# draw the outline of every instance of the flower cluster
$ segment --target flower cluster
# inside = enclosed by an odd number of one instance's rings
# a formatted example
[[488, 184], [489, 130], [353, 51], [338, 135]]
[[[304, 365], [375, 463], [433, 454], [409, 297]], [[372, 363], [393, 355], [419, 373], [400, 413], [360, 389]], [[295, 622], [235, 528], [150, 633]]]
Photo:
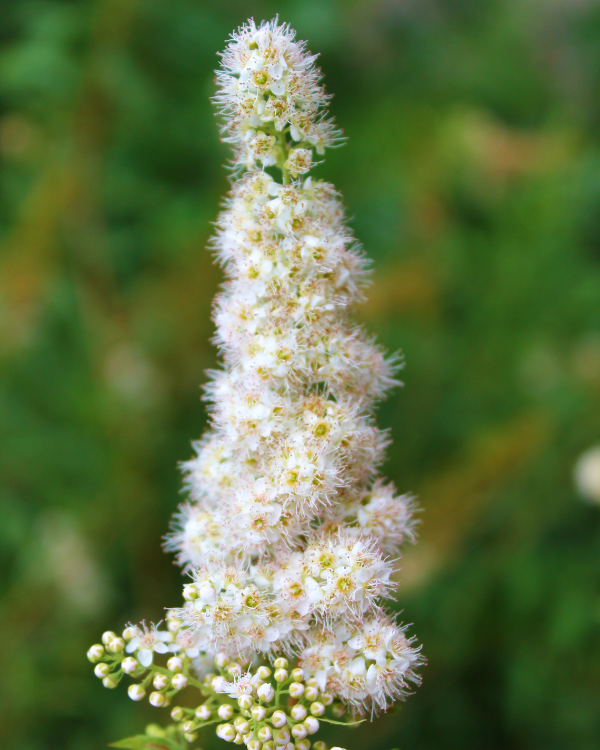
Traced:
[[[326, 115], [327, 96], [319, 82], [321, 73], [315, 65], [316, 57], [306, 52], [304, 43], [294, 41], [295, 32], [286, 25], [278, 25], [276, 19], [257, 27], [252, 19], [232, 35], [232, 39], [222, 57], [222, 69], [217, 72], [218, 91], [214, 100], [224, 120], [225, 139], [235, 146], [234, 164], [250, 169], [277, 164], [295, 177], [308, 171], [311, 166], [313, 148], [319, 154], [340, 139], [340, 134]], [[293, 147], [286, 148], [288, 134]]]
[[[215, 303], [216, 341], [222, 354], [223, 368], [213, 373], [205, 394], [211, 413], [211, 428], [195, 446], [196, 456], [183, 465], [189, 498], [180, 511], [166, 544], [191, 578], [183, 590], [184, 605], [169, 611], [168, 630], [128, 626], [121, 639], [111, 633], [88, 654], [107, 687], [114, 687], [125, 673], [143, 679], [128, 690], [134, 700], [141, 699], [152, 681], [151, 704], [167, 706], [176, 692], [189, 684], [207, 699], [198, 709], [173, 708], [174, 734], [192, 742], [201, 727], [218, 720], [217, 736], [255, 750], [306, 750], [322, 719], [385, 709], [418, 682], [419, 649], [381, 605], [395, 590], [393, 556], [401, 543], [414, 540], [414, 501], [377, 476], [389, 438], [374, 424], [375, 403], [394, 385], [397, 366], [349, 316], [354, 305], [362, 300], [368, 276], [366, 259], [346, 224], [339, 197], [331, 185], [302, 176], [311, 167], [313, 147], [320, 153], [336, 136], [323, 110], [326, 100], [313, 59], [287, 26], [250, 21], [235, 34], [223, 57], [217, 100], [225, 120], [225, 137], [235, 145], [235, 163], [249, 170], [236, 181], [218, 222], [214, 248], [228, 278]], [[154, 665], [155, 653], [169, 658], [166, 668]], [[263, 168], [280, 167], [281, 183]]]

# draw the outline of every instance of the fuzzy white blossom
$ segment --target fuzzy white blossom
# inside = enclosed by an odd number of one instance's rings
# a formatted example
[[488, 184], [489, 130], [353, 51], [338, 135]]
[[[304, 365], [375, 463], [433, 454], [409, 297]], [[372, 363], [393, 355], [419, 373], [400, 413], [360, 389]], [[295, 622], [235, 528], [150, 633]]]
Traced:
[[[218, 222], [213, 247], [228, 279], [215, 302], [216, 341], [223, 357], [223, 369], [214, 373], [205, 393], [211, 409], [211, 430], [195, 445], [196, 457], [184, 464], [189, 501], [181, 510], [167, 545], [193, 578], [184, 590], [185, 606], [172, 611], [195, 646], [208, 654], [222, 653], [245, 664], [257, 653], [299, 653], [304, 676], [355, 707], [386, 708], [390, 700], [405, 695], [407, 683], [419, 681], [413, 669], [421, 662], [418, 650], [382, 609], [382, 599], [394, 594], [393, 565], [389, 558], [405, 540], [414, 541], [413, 501], [377, 476], [388, 439], [374, 424], [373, 407], [393, 384], [396, 365], [349, 316], [354, 305], [362, 301], [368, 275], [366, 259], [346, 224], [340, 199], [333, 186], [306, 175], [318, 154], [341, 139], [326, 112], [327, 100], [314, 59], [286, 24], [249, 22], [234, 34], [222, 58], [216, 101], [223, 120], [223, 138], [234, 146], [234, 166], [247, 171], [236, 180]], [[233, 697], [249, 689], [249, 674], [218, 686]]]

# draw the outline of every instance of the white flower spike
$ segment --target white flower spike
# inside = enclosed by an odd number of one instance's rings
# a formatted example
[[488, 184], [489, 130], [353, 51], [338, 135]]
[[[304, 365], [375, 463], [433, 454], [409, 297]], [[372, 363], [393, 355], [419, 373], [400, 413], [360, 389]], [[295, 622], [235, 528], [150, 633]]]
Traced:
[[[342, 139], [327, 114], [327, 100], [314, 59], [290, 28], [275, 21], [257, 25], [251, 20], [233, 35], [222, 57], [215, 100], [223, 121], [223, 138], [233, 146], [236, 179], [218, 223], [213, 248], [228, 278], [214, 305], [215, 337], [224, 363], [205, 390], [211, 409], [211, 427], [195, 446], [196, 456], [183, 465], [189, 496], [166, 543], [190, 577], [183, 590], [183, 605], [168, 612], [167, 628], [128, 626], [121, 639], [109, 631], [88, 653], [98, 676], [113, 688], [125, 673], [143, 682], [129, 689], [130, 698], [141, 701], [150, 682], [157, 689], [148, 697], [153, 707], [167, 706], [179, 690], [198, 688], [207, 701], [193, 710], [176, 706], [170, 713], [187, 742], [194, 742], [203, 724], [222, 720], [215, 730], [221, 739], [257, 749], [264, 746], [308, 748], [321, 723], [385, 709], [395, 700], [404, 698], [423, 660], [413, 642], [381, 604], [395, 592], [392, 560], [400, 544], [415, 539], [414, 501], [378, 477], [388, 439], [373, 420], [376, 402], [394, 385], [397, 366], [349, 316], [355, 304], [362, 301], [367, 279], [367, 262], [345, 221], [340, 199], [332, 185], [308, 175], [319, 155]], [[166, 654], [167, 668], [153, 664], [155, 654]]]

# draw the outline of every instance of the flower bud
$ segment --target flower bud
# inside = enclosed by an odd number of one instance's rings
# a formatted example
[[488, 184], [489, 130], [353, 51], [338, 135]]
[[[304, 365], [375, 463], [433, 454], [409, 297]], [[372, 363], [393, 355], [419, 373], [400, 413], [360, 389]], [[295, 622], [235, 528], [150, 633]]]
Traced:
[[257, 677], [263, 681], [268, 679], [271, 675], [271, 669], [268, 667], [263, 665], [259, 667], [256, 673]]
[[242, 669], [240, 665], [234, 662], [230, 664], [229, 664], [226, 669], [225, 671], [233, 677], [238, 676], [240, 676], [242, 672]]
[[238, 732], [235, 737], [233, 741], [234, 744], [239, 745], [244, 744], [244, 739], [242, 735]]
[[256, 693], [259, 699], [267, 703], [272, 701], [275, 695], [275, 692], [271, 684], [267, 683], [262, 684]]
[[184, 736], [187, 742], [191, 743], [196, 741], [198, 739], [198, 735], [197, 731], [192, 733], [185, 733]]
[[303, 725], [306, 729], [307, 733], [310, 735], [315, 734], [319, 729], [320, 725], [318, 720], [315, 717], [311, 716], [304, 720]]
[[167, 665], [168, 670], [172, 672], [180, 672], [183, 667], [183, 662], [181, 658], [177, 656], [173, 656], [168, 660]]
[[333, 701], [333, 697], [331, 694], [327, 693], [322, 693], [321, 698], [321, 700], [325, 706], [327, 706], [331, 705]]
[[294, 682], [298, 683], [303, 682], [304, 678], [304, 673], [302, 669], [296, 668], [291, 672], [291, 677]]
[[105, 663], [98, 663], [93, 671], [98, 678], [102, 679], [106, 677], [110, 674], [111, 670], [109, 665]]
[[182, 724], [182, 729], [184, 733], [189, 733], [194, 731], [195, 726], [195, 722], [192, 720], [188, 720]]
[[119, 679], [111, 675], [106, 677], [102, 681], [104, 687], [109, 689], [113, 689], [117, 687], [119, 683]]
[[303, 684], [298, 682], [292, 682], [289, 688], [289, 695], [293, 698], [298, 699], [305, 693], [305, 688]]
[[137, 684], [133, 684], [128, 687], [128, 694], [130, 698], [135, 701], [141, 701], [145, 696], [145, 691], [141, 685]]
[[167, 705], [167, 699], [165, 695], [157, 691], [151, 693], [149, 700], [150, 704], [155, 707], [163, 707]]
[[304, 739], [307, 735], [307, 731], [306, 727], [302, 724], [297, 724], [293, 726], [291, 733], [296, 739]]
[[345, 749], [340, 747], [334, 746], [329, 750], [345, 750]]
[[284, 712], [280, 710], [276, 710], [272, 715], [270, 719], [271, 723], [276, 728], [281, 728], [286, 726], [287, 722], [287, 716]]
[[247, 709], [251, 708], [254, 704], [254, 698], [250, 695], [241, 695], [238, 699], [238, 704], [241, 709]]
[[274, 661], [274, 667], [277, 669], [286, 669], [289, 665], [288, 660], [284, 658], [280, 657]]
[[154, 677], [153, 682], [154, 687], [158, 690], [164, 690], [168, 685], [169, 681], [167, 677], [161, 673], [157, 673]]
[[245, 717], [239, 716], [234, 720], [234, 725], [238, 732], [242, 734], [247, 734], [250, 728], [250, 725], [248, 721]]
[[265, 725], [260, 728], [257, 733], [257, 736], [260, 742], [265, 742], [272, 739], [273, 734], [271, 728]]
[[118, 637], [114, 637], [107, 645], [107, 650], [114, 654], [119, 653], [123, 651], [125, 647], [125, 643], [123, 639]]
[[133, 674], [136, 670], [138, 666], [138, 661], [134, 658], [128, 655], [121, 663], [121, 667], [126, 674]]
[[212, 711], [205, 705], [203, 704], [197, 708], [195, 712], [195, 716], [202, 721], [206, 721], [210, 719], [212, 715]]
[[306, 718], [307, 714], [306, 708], [303, 705], [297, 704], [291, 708], [290, 714], [295, 721], [302, 721]]
[[218, 737], [224, 740], [229, 742], [233, 741], [237, 733], [232, 725], [228, 723], [224, 724], [218, 724], [216, 732]]
[[275, 671], [274, 678], [278, 683], [282, 683], [286, 681], [288, 678], [288, 673], [286, 669], [282, 668], [279, 668]]
[[322, 716], [325, 712], [325, 706], [320, 702], [313, 702], [310, 707], [310, 712], [313, 716], [318, 717]]
[[172, 633], [176, 633], [183, 624], [182, 620], [174, 618], [169, 618], [167, 621], [167, 629]]
[[185, 688], [188, 683], [188, 677], [181, 673], [177, 673], [172, 677], [171, 682], [172, 687], [176, 690], [181, 690]]
[[108, 631], [104, 632], [101, 639], [103, 644], [106, 646], [107, 645], [115, 638], [116, 638], [116, 634], [112, 631]]
[[229, 664], [230, 660], [226, 654], [222, 653], [218, 653], [215, 657], [214, 661], [216, 666], [220, 668], [223, 668]]
[[105, 653], [104, 647], [100, 644], [95, 644], [89, 649], [87, 653], [87, 657], [91, 663], [95, 663], [99, 662], [103, 657]]
[[282, 728], [277, 731], [274, 735], [274, 741], [276, 745], [281, 746], [285, 746], [290, 740], [290, 734], [286, 729]]
[[272, 750], [276, 747], [273, 741], [271, 740], [270, 740], [264, 743], [263, 742], [262, 750]]
[[296, 750], [309, 750], [311, 745], [310, 741], [309, 740], [305, 738], [306, 739], [298, 740], [296, 741], [294, 746]]
[[252, 718], [258, 721], [264, 721], [267, 712], [265, 706], [256, 705], [252, 707], [251, 712]]
[[219, 707], [217, 711], [219, 718], [223, 719], [223, 720], [227, 721], [232, 718], [234, 714], [234, 707], [228, 704], [224, 704]]
[[174, 721], [178, 722], [182, 721], [185, 716], [185, 712], [183, 708], [177, 706], [172, 709], [171, 713], [171, 717]]
[[197, 587], [193, 584], [189, 584], [184, 586], [183, 591], [183, 598], [187, 601], [192, 601], [198, 598], [199, 594]]
[[261, 750], [261, 743], [258, 739], [254, 738], [252, 738], [247, 742], [247, 746], [248, 750]]
[[307, 701], [314, 701], [318, 698], [319, 694], [318, 688], [314, 686], [309, 686], [305, 688], [304, 696]]
[[314, 743], [313, 744], [313, 750], [327, 750], [327, 746], [325, 742], [324, 742], [320, 740]]
[[122, 636], [125, 641], [129, 641], [133, 639], [136, 635], [138, 631], [137, 627], [129, 626], [123, 631]]

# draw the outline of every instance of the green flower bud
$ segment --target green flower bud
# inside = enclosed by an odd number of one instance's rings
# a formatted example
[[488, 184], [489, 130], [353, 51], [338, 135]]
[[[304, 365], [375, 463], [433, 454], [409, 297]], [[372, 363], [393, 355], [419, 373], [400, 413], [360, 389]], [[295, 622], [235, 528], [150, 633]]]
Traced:
[[184, 736], [187, 742], [191, 743], [196, 741], [198, 738], [198, 734], [199, 733], [196, 732], [192, 733], [185, 733]]
[[109, 665], [105, 663], [98, 663], [93, 671], [98, 678], [102, 679], [106, 677], [110, 674], [111, 670]]
[[130, 698], [135, 701], [139, 701], [143, 699], [145, 695], [145, 691], [141, 685], [137, 684], [131, 684], [128, 689], [128, 694]]
[[117, 637], [115, 633], [112, 631], [108, 631], [104, 632], [101, 639], [103, 644], [106, 646], [107, 645], [115, 638]]
[[277, 669], [287, 669], [289, 665], [288, 660], [284, 658], [281, 657], [276, 659], [274, 663], [274, 667]]
[[299, 683], [303, 681], [304, 679], [304, 673], [302, 669], [296, 668], [291, 672], [291, 677], [293, 681]]
[[104, 687], [109, 689], [113, 689], [117, 687], [119, 683], [119, 679], [111, 675], [103, 678], [102, 682]]
[[87, 657], [91, 663], [95, 663], [99, 662], [103, 657], [105, 653], [104, 647], [100, 644], [95, 644], [87, 651]]
[[114, 637], [107, 645], [107, 650], [114, 654], [119, 653], [123, 651], [125, 647], [125, 643], [123, 639], [118, 637]]
[[[282, 668], [278, 668], [275, 672], [274, 677], [275, 681], [279, 683], [285, 682], [288, 678], [288, 673], [286, 669]], [[276, 661], [280, 661], [279, 659]]]
[[219, 717], [224, 720], [227, 721], [232, 718], [234, 714], [234, 707], [228, 704], [224, 704], [218, 707], [217, 713]]
[[173, 708], [171, 712], [171, 716], [174, 721], [178, 722], [182, 721], [185, 716], [184, 708], [180, 707], [177, 706]]

